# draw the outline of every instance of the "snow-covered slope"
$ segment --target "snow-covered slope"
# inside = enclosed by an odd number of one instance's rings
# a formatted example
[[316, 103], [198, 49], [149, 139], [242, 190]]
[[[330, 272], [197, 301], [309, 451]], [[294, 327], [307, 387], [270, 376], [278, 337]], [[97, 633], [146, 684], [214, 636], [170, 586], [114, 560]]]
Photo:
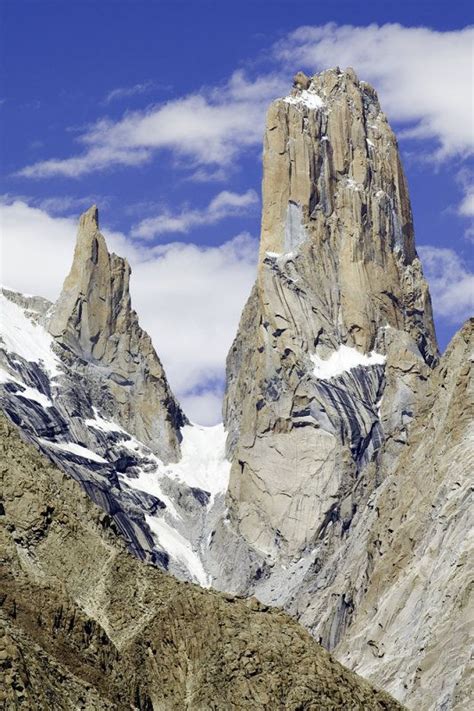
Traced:
[[212, 581], [204, 563], [213, 521], [223, 509], [223, 501], [228, 482], [230, 464], [225, 457], [225, 435], [222, 424], [211, 428], [188, 424], [182, 428], [181, 459], [178, 463], [165, 464], [145, 445], [114, 421], [110, 414], [98, 410], [96, 391], [101, 381], [101, 368], [88, 365], [88, 378], [82, 377], [80, 359], [66, 361], [45, 326], [50, 305], [43, 300], [27, 297], [5, 289], [0, 292], [0, 398], [3, 409], [21, 429], [25, 437], [79, 482], [93, 499], [106, 510], [135, 553], [140, 557], [171, 571], [178, 576], [206, 586]]

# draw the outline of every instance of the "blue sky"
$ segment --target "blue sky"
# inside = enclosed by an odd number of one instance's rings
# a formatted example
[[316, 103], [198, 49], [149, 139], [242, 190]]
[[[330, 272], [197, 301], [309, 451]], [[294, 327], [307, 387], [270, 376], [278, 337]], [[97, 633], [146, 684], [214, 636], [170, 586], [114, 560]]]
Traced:
[[195, 420], [210, 422], [218, 418], [224, 360], [254, 274], [260, 210], [261, 142], [264, 111], [269, 102], [289, 89], [293, 73], [302, 67], [309, 73], [334, 65], [351, 66], [378, 89], [382, 105], [398, 135], [411, 193], [418, 247], [432, 288], [438, 336], [443, 348], [472, 308], [473, 271], [472, 113], [472, 75], [469, 68], [473, 32], [466, 29], [473, 17], [468, 2], [301, 2], [294, 0], [224, 2], [56, 1], [4, 0], [1, 7], [2, 82], [0, 92], [1, 152], [2, 280], [12, 287], [55, 298], [71, 260], [76, 216], [93, 201], [99, 203], [102, 226], [112, 248], [128, 257], [133, 266], [132, 297], [144, 326], [151, 332], [174, 388]]

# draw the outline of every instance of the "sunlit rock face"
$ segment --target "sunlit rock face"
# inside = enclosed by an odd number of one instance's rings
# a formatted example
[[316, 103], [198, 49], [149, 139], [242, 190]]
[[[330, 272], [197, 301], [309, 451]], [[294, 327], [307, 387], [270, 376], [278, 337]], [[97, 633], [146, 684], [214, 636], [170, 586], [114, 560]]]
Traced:
[[310, 80], [297, 77], [291, 95], [273, 102], [268, 112], [264, 143], [263, 210], [258, 278], [228, 359], [228, 383], [224, 413], [233, 465], [228, 499], [231, 521], [252, 547], [270, 561], [294, 557], [322, 536], [330, 523], [345, 531], [362, 500], [371, 493], [363, 472], [374, 461], [383, 441], [390, 437], [402, 440], [413, 411], [415, 397], [438, 356], [429, 294], [415, 250], [411, 209], [395, 138], [381, 109], [374, 89], [357, 79], [353, 71], [330, 70]]
[[472, 368], [473, 339], [472, 322], [462, 329], [439, 362], [429, 294], [415, 249], [410, 203], [395, 138], [379, 105], [375, 91], [349, 71], [331, 70], [311, 79], [298, 74], [291, 94], [270, 106], [265, 137], [262, 231], [258, 274], [227, 361], [227, 389], [224, 407], [228, 452], [232, 460], [226, 520], [212, 542], [220, 562], [221, 586], [253, 593], [267, 603], [284, 606], [342, 661], [390, 691], [411, 709], [465, 709], [472, 691], [469, 679], [469, 580], [473, 576], [467, 532], [469, 472], [472, 467], [472, 423], [474, 416]]
[[81, 216], [72, 268], [64, 283], [60, 297], [51, 310], [49, 321], [49, 331], [64, 349], [63, 358], [70, 353], [83, 359], [85, 372], [90, 364], [101, 369], [102, 402], [97, 403], [102, 409], [106, 397], [113, 402], [109, 406], [117, 421], [165, 461], [178, 461], [180, 454], [180, 428], [186, 420], [170, 389], [162, 366], [148, 334], [141, 329], [136, 312], [132, 309], [129, 290], [130, 267], [125, 259], [108, 252], [104, 237], [99, 230], [97, 206], [93, 206]]

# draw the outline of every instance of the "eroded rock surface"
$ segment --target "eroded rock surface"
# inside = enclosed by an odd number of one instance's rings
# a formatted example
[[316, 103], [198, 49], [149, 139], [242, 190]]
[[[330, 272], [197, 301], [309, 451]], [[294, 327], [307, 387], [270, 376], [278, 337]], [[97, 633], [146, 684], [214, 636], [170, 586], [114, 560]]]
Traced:
[[0, 416], [1, 481], [2, 485], [1, 522], [2, 569], [0, 576], [1, 607], [0, 660], [3, 676], [0, 701], [5, 708], [45, 710], [162, 709], [166, 711], [176, 709], [341, 709], [394, 711], [402, 706], [335, 662], [299, 625], [282, 612], [264, 607], [254, 599], [245, 601], [181, 583], [130, 556], [117, 536], [110, 518], [87, 498], [76, 483], [62, 473], [20, 438], [15, 428]]
[[468, 364], [472, 347], [472, 326], [467, 326], [457, 335], [440, 364], [428, 290], [415, 249], [410, 203], [396, 143], [373, 89], [349, 71], [331, 70], [311, 79], [296, 78], [293, 93], [270, 106], [265, 137], [262, 231], [258, 276], [227, 361], [228, 382], [224, 411], [232, 467], [227, 501], [228, 515], [210, 545], [221, 570], [213, 584], [254, 595], [267, 604], [283, 605], [344, 662], [380, 684], [413, 709], [468, 709], [469, 687], [469, 581], [472, 576], [472, 542], [462, 534], [469, 530], [468, 475], [472, 452], [472, 380]]

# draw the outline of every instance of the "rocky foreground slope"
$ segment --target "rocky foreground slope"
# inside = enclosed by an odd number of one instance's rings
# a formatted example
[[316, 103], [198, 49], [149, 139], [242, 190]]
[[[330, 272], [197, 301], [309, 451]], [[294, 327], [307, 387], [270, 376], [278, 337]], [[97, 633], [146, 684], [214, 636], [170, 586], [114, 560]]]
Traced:
[[[82, 216], [72, 268], [57, 304], [3, 290], [0, 353], [0, 403], [25, 438], [77, 482], [103, 513], [106, 528], [115, 528], [136, 557], [185, 579], [284, 608], [344, 663], [394, 695], [409, 708], [436, 711], [469, 709], [473, 693], [470, 682], [472, 546], [469, 530], [474, 408], [472, 400], [473, 327], [468, 322], [439, 359], [428, 290], [416, 252], [410, 203], [395, 138], [380, 107], [375, 91], [351, 71], [330, 70], [311, 79], [298, 73], [291, 93], [270, 106], [265, 134], [262, 231], [257, 278], [228, 358], [224, 427], [204, 428], [189, 423], [173, 396], [159, 360], [130, 303], [128, 264], [107, 251], [95, 206]], [[85, 613], [98, 622], [118, 649], [127, 625], [115, 633], [102, 606], [111, 594], [108, 563], [102, 557], [84, 576], [71, 572], [59, 553], [62, 568], [54, 568], [57, 580]], [[178, 584], [122, 556], [146, 590], [158, 579], [163, 590]], [[150, 677], [128, 676], [119, 662], [110, 672], [111, 684], [147, 685]], [[23, 572], [40, 584], [42, 576], [23, 549], [17, 549]], [[123, 616], [135, 615], [131, 583], [126, 583]], [[227, 605], [228, 600], [184, 586], [195, 595]], [[72, 546], [71, 535], [57, 522], [54, 534]], [[148, 617], [141, 606], [136, 622], [146, 629]], [[48, 655], [47, 634], [38, 642]], [[182, 644], [192, 669], [187, 637]], [[191, 637], [201, 633], [190, 621]]]
[[0, 696], [1, 708], [37, 710], [174, 709], [340, 709], [394, 711], [402, 706], [338, 664], [295, 622], [282, 612], [260, 605], [255, 599], [241, 600], [182, 583], [152, 567], [144, 565], [124, 549], [110, 517], [92, 503], [76, 483], [53, 466], [29, 444], [22, 441], [14, 427], [0, 415], [0, 437], [2, 502], [1, 506], [0, 637], [0, 664], [3, 680]]

